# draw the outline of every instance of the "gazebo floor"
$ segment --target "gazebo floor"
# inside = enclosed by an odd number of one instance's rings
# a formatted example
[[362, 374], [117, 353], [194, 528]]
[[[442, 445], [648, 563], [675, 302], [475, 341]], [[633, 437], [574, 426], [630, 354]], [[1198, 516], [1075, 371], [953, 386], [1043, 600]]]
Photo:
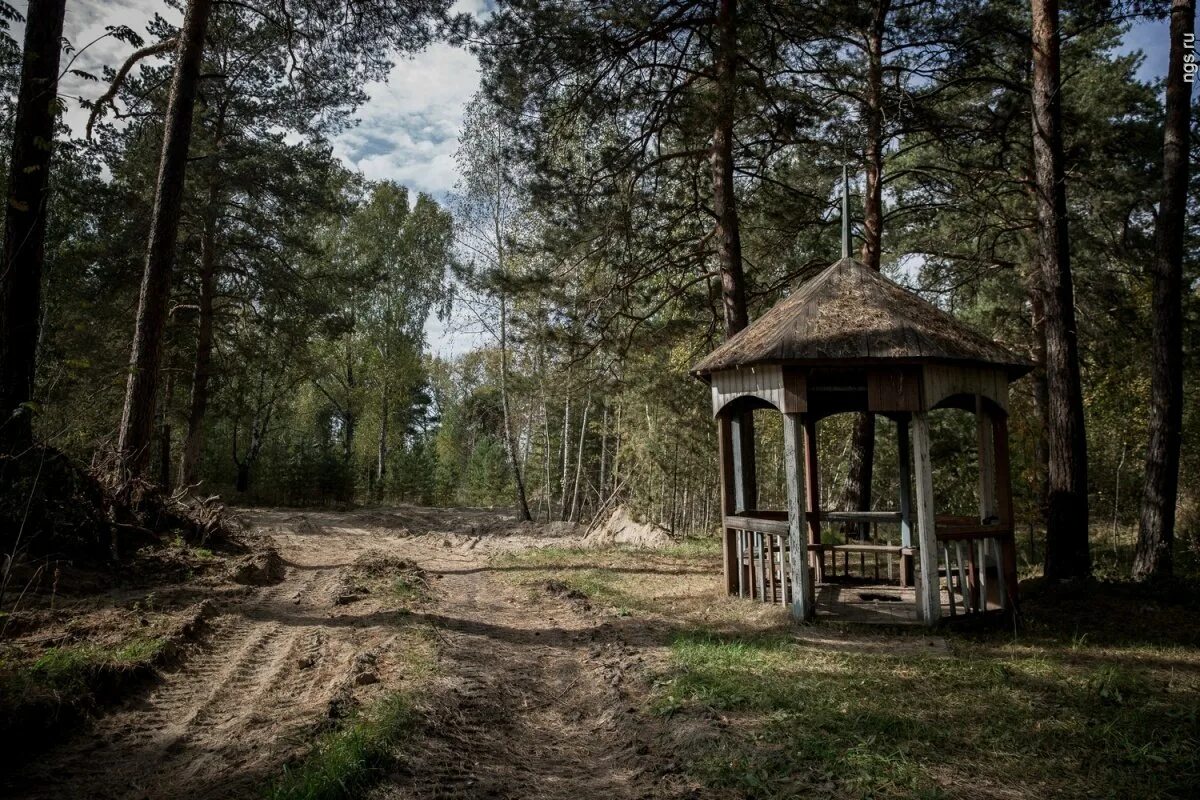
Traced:
[[823, 583], [816, 587], [816, 612], [818, 619], [851, 622], [858, 624], [876, 624], [899, 625], [918, 624], [916, 597], [914, 589], [910, 587], [900, 587], [893, 584], [855, 584]]

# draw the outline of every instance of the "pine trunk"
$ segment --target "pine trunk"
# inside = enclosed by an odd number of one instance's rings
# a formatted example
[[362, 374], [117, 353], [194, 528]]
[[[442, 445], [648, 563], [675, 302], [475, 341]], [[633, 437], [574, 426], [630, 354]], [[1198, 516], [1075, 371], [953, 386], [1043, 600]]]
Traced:
[[125, 472], [138, 475], [146, 468], [162, 354], [163, 333], [167, 314], [171, 274], [173, 268], [188, 155], [192, 131], [193, 112], [203, 52], [204, 41], [212, 0], [190, 0], [177, 46], [176, 65], [168, 102], [151, 225], [151, 231], [141, 288], [118, 446]]
[[178, 480], [180, 487], [193, 486], [197, 481], [203, 443], [203, 428], [208, 403], [213, 344], [214, 312], [214, 301], [216, 286], [216, 223], [218, 194], [215, 184], [210, 189], [201, 240], [200, 275], [197, 320], [197, 342], [186, 434], [182, 452]]
[[1069, 246], [1062, 125], [1058, 0], [1032, 0], [1033, 89], [1032, 94], [1033, 147], [1037, 217], [1037, 256], [1044, 284], [1049, 465], [1048, 472], [1046, 576], [1053, 580], [1084, 577], [1090, 574], [1086, 447], [1077, 336]]
[[32, 443], [32, 410], [41, 309], [41, 291], [48, 198], [48, 182], [57, 109], [57, 90], [65, 0], [31, 0], [27, 9], [21, 78], [18, 94], [8, 175], [9, 179], [5, 218], [3, 267], [0, 271], [0, 453], [18, 454]]
[[587, 423], [592, 401], [590, 395], [585, 405], [581, 421], [580, 432], [578, 443], [570, 516], [570, 521], [577, 522], [579, 518], [580, 506], [579, 502], [580, 496], [580, 485], [583, 468], [583, 457]]
[[[881, 241], [883, 228], [882, 191], [884, 134], [883, 129], [883, 39], [891, 0], [877, 0], [873, 8], [870, 27], [866, 32], [867, 75], [864, 89], [863, 116], [866, 124], [865, 161], [866, 183], [864, 197], [864, 240], [861, 251], [861, 261], [878, 272], [881, 266]], [[856, 416], [847, 482], [841, 505], [848, 510], [869, 511], [871, 507], [874, 453], [875, 449], [875, 415], [868, 412]], [[869, 527], [865, 524], [845, 526], [847, 534], [857, 528], [858, 537], [866, 539]]]
[[730, 337], [748, 325], [748, 319], [739, 227], [734, 181], [733, 146], [736, 95], [737, 31], [737, 0], [720, 0], [718, 22], [718, 46], [714, 60], [717, 97], [711, 155], [714, 213], [716, 220], [715, 237], [721, 280], [726, 338]]
[[1156, 230], [1156, 252], [1152, 270], [1153, 294], [1153, 318], [1151, 352], [1152, 383], [1149, 434], [1145, 480], [1133, 574], [1140, 579], [1167, 577], [1173, 572], [1172, 556], [1182, 437], [1183, 385], [1182, 314], [1183, 277], [1182, 272], [1189, 167], [1190, 85], [1185, 82], [1185, 38], [1194, 32], [1196, 0], [1174, 0], [1171, 7], [1170, 52], [1167, 80], [1163, 156], [1163, 180]]

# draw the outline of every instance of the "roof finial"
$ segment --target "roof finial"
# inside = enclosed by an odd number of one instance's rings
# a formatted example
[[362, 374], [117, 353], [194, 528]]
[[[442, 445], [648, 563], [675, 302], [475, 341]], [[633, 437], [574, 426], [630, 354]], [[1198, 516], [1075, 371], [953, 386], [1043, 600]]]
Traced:
[[850, 222], [849, 199], [848, 172], [847, 165], [843, 162], [842, 191], [842, 259], [848, 258], [850, 254]]

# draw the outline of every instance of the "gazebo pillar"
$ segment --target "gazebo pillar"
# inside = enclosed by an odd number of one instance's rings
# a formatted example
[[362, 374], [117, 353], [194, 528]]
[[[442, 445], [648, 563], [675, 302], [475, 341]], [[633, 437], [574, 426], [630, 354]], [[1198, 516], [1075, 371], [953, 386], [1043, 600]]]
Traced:
[[784, 471], [787, 485], [789, 532], [789, 561], [793, 593], [792, 616], [801, 621], [812, 619], [815, 611], [813, 583], [808, 554], [808, 536], [805, 470], [801, 456], [804, 437], [804, 423], [801, 413], [784, 413], [783, 418], [784, 448]]
[[938, 559], [930, 448], [930, 432], [927, 412], [922, 411], [913, 413], [912, 419], [918, 538], [920, 574], [917, 583], [917, 606], [924, 624], [934, 626], [940, 617], [940, 584], [938, 572]]
[[[717, 416], [718, 429], [719, 467], [722, 519], [737, 513], [734, 460], [735, 456], [733, 428], [729, 413], [723, 409]], [[738, 532], [729, 528], [723, 528], [723, 554], [724, 576], [727, 594], [741, 594], [742, 574]]]
[[[821, 544], [819, 471], [816, 420], [810, 415], [805, 415], [803, 419], [804, 430], [805, 480], [805, 501], [808, 540], [810, 544]], [[820, 583], [824, 582], [824, 559], [822, 550], [813, 550], [810, 559], [814, 570], [815, 582]]]
[[745, 411], [732, 417], [734, 464], [736, 499], [736, 512], [740, 513], [757, 508], [757, 485], [753, 411]]
[[909, 429], [909, 421], [906, 416], [896, 418], [901, 523], [900, 528], [902, 553], [900, 559], [900, 586], [913, 586], [913, 559], [911, 552], [913, 545], [911, 466], [912, 462]]
[[984, 403], [981, 395], [975, 395], [979, 470], [979, 484], [978, 493], [980, 522], [997, 516], [996, 495], [996, 470], [994, 428], [990, 412]]
[[1012, 499], [1010, 458], [1009, 453], [1007, 418], [1005, 414], [997, 414], [992, 421], [993, 441], [995, 465], [995, 494], [996, 510], [1002, 525], [1014, 534], [1007, 537], [1001, 548], [1008, 597], [1014, 614], [1018, 611], [1018, 589], [1015, 536], [1015, 524]]

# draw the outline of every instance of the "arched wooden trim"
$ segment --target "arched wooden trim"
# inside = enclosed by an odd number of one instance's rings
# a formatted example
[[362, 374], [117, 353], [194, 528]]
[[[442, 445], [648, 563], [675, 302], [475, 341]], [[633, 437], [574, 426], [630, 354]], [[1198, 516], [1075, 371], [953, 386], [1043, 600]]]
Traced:
[[777, 365], [761, 365], [750, 368], [726, 370], [714, 373], [710, 377], [714, 417], [731, 404], [743, 398], [754, 398], [769, 407], [784, 413], [800, 413], [807, 409], [807, 396], [805, 374], [799, 369]]
[[981, 395], [1006, 412], [1008, 403], [1008, 374], [1000, 368], [958, 366], [946, 364], [932, 364], [924, 366], [923, 407], [930, 410], [946, 406], [947, 401], [954, 397], [965, 396], [972, 399], [966, 410], [974, 410], [974, 395]]
[[1007, 417], [1008, 413], [1006, 406], [998, 403], [995, 399], [982, 394], [974, 394], [964, 392], [946, 396], [930, 408], [930, 410], [952, 409], [965, 411], [972, 414], [977, 414], [981, 409], [993, 418]]

